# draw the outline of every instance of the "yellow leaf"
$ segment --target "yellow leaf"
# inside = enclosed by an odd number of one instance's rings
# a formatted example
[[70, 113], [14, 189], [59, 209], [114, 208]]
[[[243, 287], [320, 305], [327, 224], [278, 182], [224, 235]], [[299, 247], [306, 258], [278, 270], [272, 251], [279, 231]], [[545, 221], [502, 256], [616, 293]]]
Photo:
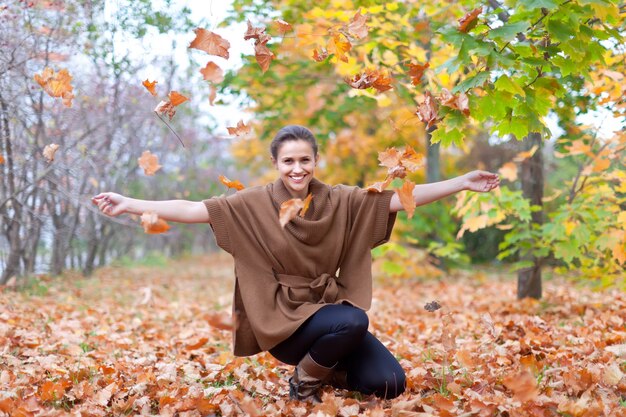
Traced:
[[241, 182], [237, 180], [233, 181], [230, 180], [226, 177], [222, 175], [219, 175], [219, 181], [223, 184], [229, 188], [233, 188], [237, 190], [241, 190], [245, 188], [245, 187]]
[[618, 224], [621, 224], [622, 228], [622, 229], [626, 231], [626, 211], [621, 211], [618, 216], [617, 219]]
[[595, 172], [600, 172], [606, 170], [610, 165], [610, 160], [608, 159], [602, 158], [598, 158], [594, 163], [592, 171]]
[[498, 172], [504, 178], [512, 182], [517, 180], [518, 173], [518, 169], [516, 164], [512, 162], [508, 162], [503, 165]]
[[567, 221], [564, 223], [565, 231], [567, 236], [570, 236], [573, 230], [578, 226], [578, 222], [574, 221]]
[[489, 222], [489, 218], [486, 214], [482, 214], [475, 217], [472, 217], [465, 220], [461, 228], [457, 234], [456, 238], [459, 239], [463, 236], [464, 232], [467, 231], [474, 232], [487, 226], [488, 222]]
[[310, 193], [305, 199], [303, 202], [303, 207], [300, 212], [299, 215], [302, 217], [304, 217], [309, 208], [313, 197], [312, 193]]

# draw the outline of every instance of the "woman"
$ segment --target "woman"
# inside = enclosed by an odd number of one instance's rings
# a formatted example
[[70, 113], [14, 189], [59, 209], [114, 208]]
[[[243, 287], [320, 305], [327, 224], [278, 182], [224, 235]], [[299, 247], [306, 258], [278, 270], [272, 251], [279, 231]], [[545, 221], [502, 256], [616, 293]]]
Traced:
[[[129, 198], [113, 193], [101, 193], [92, 200], [104, 214], [114, 216], [124, 213], [140, 214], [151, 210], [166, 220], [185, 223], [210, 223], [218, 245], [233, 256], [236, 275], [233, 312], [237, 324], [234, 333], [234, 353], [241, 357], [267, 350], [280, 361], [297, 366], [289, 381], [291, 398], [317, 402], [319, 389], [323, 382], [388, 399], [397, 397], [405, 390], [405, 374], [395, 357], [368, 330], [368, 318], [365, 312], [370, 306], [372, 294], [371, 249], [388, 241], [398, 211], [404, 209], [395, 191], [371, 193], [357, 187], [327, 185], [315, 179], [314, 174], [319, 157], [316, 140], [310, 130], [292, 124], [281, 129], [271, 143], [271, 159], [280, 176], [273, 184], [245, 189], [227, 197], [216, 197], [199, 202], [181, 200], [148, 201]], [[413, 194], [417, 206], [426, 204], [462, 190], [488, 192], [499, 185], [498, 175], [482, 171], [474, 171], [449, 180], [416, 186]], [[310, 192], [314, 196], [304, 217], [296, 217], [283, 228], [279, 224], [278, 210], [283, 202], [293, 198], [304, 199]]]

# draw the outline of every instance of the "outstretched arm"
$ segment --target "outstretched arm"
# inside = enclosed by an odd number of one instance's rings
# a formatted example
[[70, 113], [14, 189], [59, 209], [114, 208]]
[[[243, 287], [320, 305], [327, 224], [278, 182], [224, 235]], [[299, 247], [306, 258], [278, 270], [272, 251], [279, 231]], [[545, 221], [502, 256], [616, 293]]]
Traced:
[[169, 221], [184, 223], [205, 223], [210, 222], [209, 215], [204, 203], [185, 200], [177, 200], [157, 201], [134, 199], [116, 193], [108, 192], [98, 194], [92, 198], [92, 202], [97, 205], [100, 211], [109, 216], [117, 216], [124, 213], [133, 214], [140, 214], [150, 211], [155, 212], [159, 218]]
[[[433, 183], [416, 185], [413, 191], [413, 196], [416, 206], [424, 205], [438, 200], [460, 191], [467, 190], [479, 192], [488, 192], [499, 186], [499, 178], [497, 174], [492, 173], [485, 171], [476, 170], [448, 180]], [[390, 204], [390, 212], [396, 212], [404, 209], [396, 192], [392, 197]]]

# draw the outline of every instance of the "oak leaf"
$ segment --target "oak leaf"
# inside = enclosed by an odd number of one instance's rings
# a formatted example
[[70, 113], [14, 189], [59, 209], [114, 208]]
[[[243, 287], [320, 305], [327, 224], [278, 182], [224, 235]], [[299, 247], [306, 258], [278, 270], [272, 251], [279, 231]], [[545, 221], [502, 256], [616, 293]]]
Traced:
[[410, 63], [408, 65], [409, 69], [408, 74], [411, 78], [412, 85], [419, 85], [424, 72], [430, 65], [428, 62], [423, 65]]
[[209, 81], [215, 83], [221, 83], [224, 79], [224, 73], [222, 69], [215, 63], [211, 61], [209, 61], [204, 68], [201, 69], [200, 72], [203, 76], [204, 80]]
[[229, 188], [233, 188], [239, 191], [240, 190], [244, 189], [245, 187], [240, 181], [236, 180], [232, 181], [230, 180], [226, 177], [222, 175], [219, 175], [219, 181], [223, 184]]
[[146, 234], [158, 234], [163, 233], [169, 230], [170, 227], [165, 220], [159, 218], [155, 212], [150, 211], [148, 212], [144, 212], [140, 217], [142, 225]]
[[55, 154], [58, 149], [59, 149], [59, 145], [52, 143], [54, 144], [49, 144], [45, 146], [43, 152], [43, 156], [50, 162], [54, 161]]
[[230, 42], [219, 35], [213, 32], [200, 28], [195, 29], [196, 36], [189, 46], [189, 48], [199, 49], [211, 55], [219, 56], [228, 59], [229, 55]]
[[144, 171], [145, 175], [151, 176], [155, 174], [162, 166], [158, 164], [158, 155], [152, 154], [149, 150], [145, 150], [142, 154], [137, 160], [139, 165]]
[[156, 90], [156, 84], [159, 83], [155, 80], [156, 81], [150, 81], [147, 79], [142, 82], [142, 85], [150, 92], [152, 96], [156, 96], [157, 95]]
[[288, 32], [293, 30], [292, 25], [285, 21], [281, 19], [276, 19], [274, 22], [275, 26], [277, 27], [277, 31], [282, 35], [284, 35]]
[[427, 91], [425, 94], [425, 100], [420, 104], [416, 113], [420, 120], [426, 124], [427, 129], [431, 127], [438, 120], [437, 113], [437, 107], [435, 102], [431, 93]]
[[62, 69], [55, 73], [51, 68], [46, 67], [41, 74], [35, 74], [34, 77], [35, 81], [44, 89], [44, 91], [54, 98], [61, 98], [63, 103], [67, 107], [72, 107], [72, 100], [74, 97], [73, 92], [73, 88], [71, 84], [72, 77], [69, 73], [67, 69]]
[[346, 27], [348, 34], [357, 39], [362, 39], [368, 36], [368, 28], [366, 24], [367, 18], [365, 15], [361, 15], [359, 10], [353, 17], [349, 24]]
[[302, 199], [298, 198], [293, 198], [282, 203], [280, 208], [279, 215], [279, 221], [280, 225], [284, 228], [286, 224], [296, 217], [300, 211], [304, 207], [304, 203]]
[[477, 19], [478, 15], [482, 12], [482, 6], [476, 9], [475, 9], [458, 20], [459, 24], [459, 31], [466, 33], [474, 27], [475, 27], [477, 23]]
[[348, 58], [346, 54], [352, 47], [352, 44], [346, 39], [342, 39], [342, 35], [338, 33], [335, 33], [328, 42], [327, 47], [328, 52], [334, 54], [337, 59], [347, 63], [348, 62]]
[[235, 127], [227, 127], [227, 128], [229, 135], [241, 136], [242, 135], [247, 134], [251, 132], [251, 129], [250, 125], [246, 126], [242, 120], [240, 120]]
[[400, 188], [395, 189], [398, 196], [402, 205], [407, 213], [407, 217], [410, 219], [413, 215], [416, 207], [415, 201], [413, 195], [413, 191], [415, 187], [415, 183], [407, 179]]

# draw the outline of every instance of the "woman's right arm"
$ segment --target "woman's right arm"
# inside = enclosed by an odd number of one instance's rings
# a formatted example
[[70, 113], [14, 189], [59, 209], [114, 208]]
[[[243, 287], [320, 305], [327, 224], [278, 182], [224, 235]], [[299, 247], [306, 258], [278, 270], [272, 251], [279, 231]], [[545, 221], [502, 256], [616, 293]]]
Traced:
[[92, 198], [92, 202], [97, 205], [100, 211], [109, 216], [117, 216], [124, 213], [141, 215], [145, 212], [155, 212], [159, 218], [168, 221], [184, 223], [206, 223], [210, 222], [208, 211], [204, 203], [185, 200], [176, 200], [158, 201], [134, 199], [110, 192], [106, 192], [99, 194]]

